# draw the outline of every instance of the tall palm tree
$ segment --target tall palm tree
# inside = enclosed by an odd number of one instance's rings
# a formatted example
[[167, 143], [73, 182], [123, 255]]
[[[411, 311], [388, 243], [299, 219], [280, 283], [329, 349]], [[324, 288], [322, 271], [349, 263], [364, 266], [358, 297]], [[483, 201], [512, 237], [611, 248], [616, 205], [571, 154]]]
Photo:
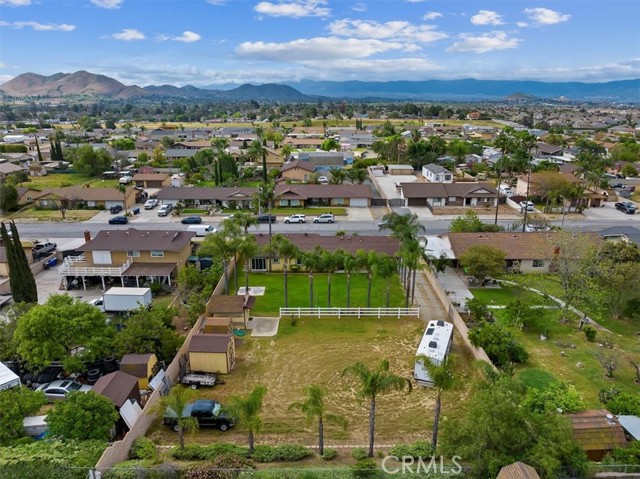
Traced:
[[434, 415], [434, 420], [432, 436], [432, 442], [433, 450], [436, 451], [438, 437], [439, 421], [442, 400], [442, 392], [450, 389], [454, 386], [453, 363], [453, 359], [449, 356], [444, 362], [437, 364], [430, 358], [421, 354], [417, 359], [422, 362], [428, 373], [437, 391]]
[[329, 183], [334, 185], [338, 185], [343, 183], [347, 175], [345, 170], [341, 168], [336, 167], [332, 167], [329, 171], [330, 175]]
[[322, 269], [322, 258], [325, 250], [318, 245], [311, 251], [309, 251], [302, 255], [302, 264], [307, 270], [309, 282], [309, 307], [313, 307], [314, 303], [314, 274]]
[[381, 231], [387, 229], [392, 231], [391, 235], [401, 241], [402, 241], [408, 238], [414, 238], [427, 230], [423, 225], [419, 223], [419, 217], [415, 214], [411, 214], [403, 215], [395, 213], [390, 213], [383, 216], [381, 225], [379, 228]]
[[390, 296], [391, 280], [397, 272], [397, 260], [394, 258], [384, 254], [380, 254], [377, 261], [374, 265], [374, 274], [385, 281], [385, 307], [388, 308], [390, 303]]
[[304, 388], [305, 397], [304, 401], [291, 403], [288, 410], [296, 409], [302, 412], [306, 417], [309, 422], [315, 419], [318, 419], [318, 429], [319, 455], [324, 455], [324, 423], [328, 422], [336, 424], [346, 430], [348, 422], [343, 416], [325, 413], [325, 404], [324, 399], [326, 392], [323, 388], [317, 385], [311, 384]]
[[171, 415], [175, 415], [175, 422], [173, 429], [178, 432], [180, 449], [184, 449], [184, 437], [186, 432], [195, 431], [198, 427], [198, 422], [191, 415], [183, 416], [183, 412], [188, 404], [194, 399], [195, 393], [193, 389], [184, 387], [179, 385], [175, 385], [166, 396], [162, 397], [160, 401], [151, 409], [151, 413], [158, 415], [165, 414], [168, 409]]
[[[271, 244], [272, 236], [272, 223], [270, 218], [272, 209], [276, 199], [275, 188], [275, 183], [273, 182], [263, 181], [258, 189], [257, 196], [258, 205], [260, 214], [263, 210], [263, 206], [267, 207], [267, 212], [269, 216], [268, 228], [269, 242]], [[268, 271], [271, 272], [272, 268], [272, 262], [271, 255], [269, 255], [268, 262]]]
[[229, 231], [225, 228], [214, 233], [206, 236], [199, 250], [202, 255], [220, 258], [223, 266], [224, 284], [224, 294], [228, 294], [229, 281], [228, 274], [228, 266], [231, 259], [236, 253], [237, 247], [237, 240], [235, 236], [229, 235]]
[[328, 288], [327, 292], [328, 296], [327, 307], [330, 308], [331, 306], [331, 285], [332, 273], [334, 273], [341, 263], [342, 257], [345, 254], [340, 250], [333, 252], [325, 251], [322, 256], [322, 264], [323, 270], [327, 272], [327, 284]]
[[249, 292], [249, 273], [251, 269], [251, 261], [253, 257], [257, 255], [260, 249], [257, 244], [256, 239], [254, 235], [245, 235], [239, 242], [237, 250], [239, 257], [243, 258], [245, 278], [245, 292]]
[[284, 235], [279, 233], [273, 236], [271, 243], [272, 250], [281, 260], [283, 265], [284, 287], [284, 307], [288, 308], [288, 274], [289, 262], [300, 255], [300, 250]]
[[366, 307], [369, 308], [371, 307], [371, 294], [373, 274], [376, 262], [378, 261], [378, 254], [374, 251], [367, 251], [361, 249], [356, 252], [356, 260], [359, 268], [366, 271], [368, 280], [367, 293], [367, 303]]
[[254, 447], [255, 434], [261, 431], [262, 425], [262, 420], [260, 414], [262, 410], [264, 396], [266, 395], [267, 389], [261, 385], [257, 385], [247, 396], [233, 395], [228, 400], [228, 407], [230, 411], [248, 430], [248, 435], [249, 455], [253, 455]]
[[367, 170], [362, 168], [352, 168], [346, 170], [347, 179], [353, 184], [361, 184], [368, 178]]
[[125, 211], [125, 214], [128, 214], [127, 198], [127, 194], [128, 190], [127, 186], [123, 184], [118, 184], [117, 187], [118, 191], [122, 194], [123, 198], [123, 203]]
[[416, 273], [420, 266], [421, 265], [420, 260], [423, 254], [424, 248], [423, 244], [418, 239], [411, 239], [403, 242], [400, 251], [400, 256], [407, 270], [406, 274], [407, 280], [405, 283], [405, 307], [408, 308], [411, 291], [415, 292]]
[[266, 158], [267, 156], [267, 151], [263, 144], [262, 140], [259, 138], [252, 142], [248, 153], [250, 157], [257, 159], [261, 159], [262, 163], [262, 178], [263, 182], [268, 182]]
[[223, 221], [223, 224], [233, 223], [239, 226], [243, 231], [245, 235], [248, 233], [248, 229], [252, 226], [258, 224], [257, 217], [253, 214], [248, 212], [242, 211], [238, 211], [240, 212], [234, 213], [233, 217], [227, 218]]
[[367, 365], [362, 362], [357, 362], [349, 366], [342, 371], [342, 376], [349, 375], [355, 377], [358, 383], [357, 385], [358, 389], [357, 393], [358, 397], [369, 401], [369, 447], [368, 456], [373, 458], [374, 452], [375, 422], [376, 406], [377, 397], [382, 394], [393, 391], [401, 391], [407, 388], [410, 393], [412, 389], [412, 384], [410, 380], [390, 372], [389, 361], [385, 359], [374, 369], [370, 369]]
[[349, 253], [345, 253], [343, 257], [342, 269], [346, 275], [346, 307], [350, 309], [351, 303], [351, 277], [353, 272], [357, 270], [358, 264], [357, 260], [353, 255]]

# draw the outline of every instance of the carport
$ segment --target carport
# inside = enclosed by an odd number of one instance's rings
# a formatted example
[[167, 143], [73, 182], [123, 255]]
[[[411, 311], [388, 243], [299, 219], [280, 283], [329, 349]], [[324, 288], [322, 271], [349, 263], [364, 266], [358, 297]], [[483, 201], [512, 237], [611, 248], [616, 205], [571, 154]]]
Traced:
[[175, 264], [170, 264], [160, 263], [156, 264], [152, 263], [133, 263], [124, 271], [123, 276], [135, 277], [136, 283], [136, 287], [140, 287], [140, 277], [146, 277], [151, 278], [151, 282], [158, 280], [161, 284], [165, 278], [167, 286], [171, 286], [171, 276], [176, 266]]

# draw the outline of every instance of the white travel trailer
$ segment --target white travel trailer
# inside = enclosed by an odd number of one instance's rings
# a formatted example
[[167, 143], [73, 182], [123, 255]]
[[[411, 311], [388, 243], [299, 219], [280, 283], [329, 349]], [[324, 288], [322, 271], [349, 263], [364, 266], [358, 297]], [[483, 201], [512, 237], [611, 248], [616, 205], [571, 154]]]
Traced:
[[[435, 363], [440, 364], [445, 361], [450, 350], [453, 337], [453, 324], [441, 320], [429, 322], [417, 350], [416, 357], [425, 356]], [[419, 386], [433, 386], [433, 382], [430, 377], [426, 367], [424, 365], [422, 360], [416, 359], [414, 370], [414, 378]]]

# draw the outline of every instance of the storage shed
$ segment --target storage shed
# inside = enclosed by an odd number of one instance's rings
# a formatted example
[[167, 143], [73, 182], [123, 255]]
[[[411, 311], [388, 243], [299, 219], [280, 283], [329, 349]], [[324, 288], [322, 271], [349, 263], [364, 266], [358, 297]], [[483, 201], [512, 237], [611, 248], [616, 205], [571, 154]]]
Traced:
[[532, 467], [522, 462], [519, 461], [512, 464], [502, 467], [497, 476], [496, 479], [541, 479], [535, 468]]
[[16, 374], [4, 364], [0, 361], [0, 391], [3, 390], [12, 388], [21, 384], [19, 376]]
[[235, 364], [235, 342], [233, 334], [197, 334], [192, 337], [188, 346], [189, 370], [199, 372], [228, 374], [233, 368]]
[[589, 410], [567, 415], [571, 423], [573, 431], [573, 436], [578, 445], [585, 451], [589, 460], [594, 461], [600, 461], [612, 450], [618, 448], [626, 448], [628, 444], [626, 439], [624, 430], [617, 418], [606, 410]]
[[147, 353], [143, 354], [128, 354], [122, 357], [120, 364], [120, 371], [125, 372], [137, 378], [138, 378], [139, 390], [145, 390], [149, 389], [149, 380], [156, 375], [159, 369], [159, 365], [156, 355], [152, 353]]
[[139, 383], [138, 378], [125, 372], [120, 371], [116, 371], [100, 377], [93, 387], [93, 391], [106, 397], [111, 400], [114, 405], [118, 410], [129, 398], [141, 402]]
[[207, 305], [207, 314], [212, 317], [224, 317], [231, 318], [234, 328], [240, 327], [246, 330], [246, 324], [249, 318], [250, 310], [255, 303], [255, 297], [248, 295], [213, 295]]
[[203, 326], [203, 333], [208, 334], [233, 334], [232, 325], [232, 319], [228, 317], [209, 317], [204, 320]]

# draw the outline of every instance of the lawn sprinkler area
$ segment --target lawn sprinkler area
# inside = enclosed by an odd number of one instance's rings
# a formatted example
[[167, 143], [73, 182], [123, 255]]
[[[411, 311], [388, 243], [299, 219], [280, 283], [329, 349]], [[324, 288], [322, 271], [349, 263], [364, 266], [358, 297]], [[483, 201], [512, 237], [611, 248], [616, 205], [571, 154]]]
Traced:
[[266, 288], [263, 286], [252, 286], [254, 287], [249, 287], [247, 292], [246, 287], [240, 287], [237, 292], [237, 295], [243, 295], [248, 294], [252, 296], [264, 296]]

